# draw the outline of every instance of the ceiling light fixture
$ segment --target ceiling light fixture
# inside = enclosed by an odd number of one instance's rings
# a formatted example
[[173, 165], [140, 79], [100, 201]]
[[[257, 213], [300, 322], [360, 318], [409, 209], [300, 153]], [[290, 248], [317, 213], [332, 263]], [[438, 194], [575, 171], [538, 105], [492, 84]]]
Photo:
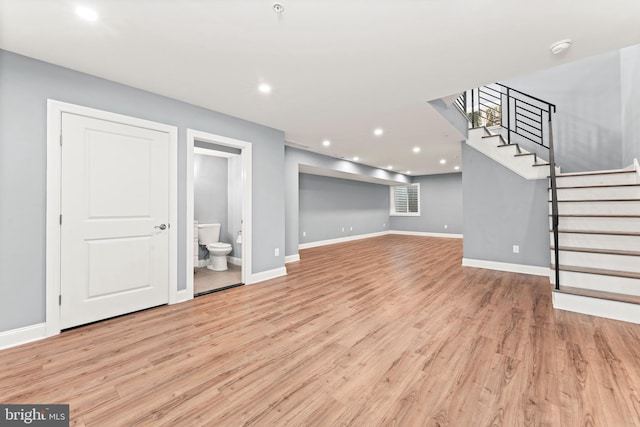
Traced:
[[359, 157], [358, 156], [354, 156], [353, 159], [353, 160], [357, 162], [359, 159]]
[[258, 89], [261, 93], [268, 94], [270, 93], [272, 89], [270, 85], [266, 83], [261, 83], [258, 87]]
[[560, 54], [570, 48], [571, 46], [572, 41], [569, 39], [565, 39], [557, 42], [551, 45], [550, 48], [552, 54], [556, 55]]
[[83, 19], [87, 21], [93, 22], [97, 20], [98, 19], [98, 15], [96, 11], [90, 8], [83, 6], [78, 6], [75, 11], [76, 15]]
[[330, 140], [326, 139], [322, 141], [322, 145], [326, 147], [330, 146], [331, 144]]
[[460, 168], [460, 167], [456, 165], [455, 167], [454, 165], [454, 170], [459, 170]]
[[278, 14], [282, 14], [284, 11], [284, 7], [281, 3], [275, 2], [272, 7], [274, 12]]
[[407, 169], [406, 174], [411, 174], [411, 172], [412, 171], [408, 170]]
[[445, 159], [441, 159], [440, 162], [440, 164], [446, 164], [446, 160]]
[[390, 165], [386, 168], [389, 170], [392, 170], [392, 165]]
[[413, 150], [414, 153], [419, 153], [421, 151], [420, 147], [414, 147]]
[[373, 132], [375, 136], [379, 136], [383, 135], [384, 131], [382, 128], [375, 128]]

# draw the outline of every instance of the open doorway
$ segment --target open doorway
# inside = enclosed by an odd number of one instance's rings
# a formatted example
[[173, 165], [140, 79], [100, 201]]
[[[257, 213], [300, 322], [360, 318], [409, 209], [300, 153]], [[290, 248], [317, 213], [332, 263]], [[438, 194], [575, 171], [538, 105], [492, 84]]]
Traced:
[[250, 178], [251, 162], [251, 143], [191, 130], [187, 131], [187, 264], [186, 279], [188, 293], [197, 296], [249, 283], [251, 268], [251, 182]]

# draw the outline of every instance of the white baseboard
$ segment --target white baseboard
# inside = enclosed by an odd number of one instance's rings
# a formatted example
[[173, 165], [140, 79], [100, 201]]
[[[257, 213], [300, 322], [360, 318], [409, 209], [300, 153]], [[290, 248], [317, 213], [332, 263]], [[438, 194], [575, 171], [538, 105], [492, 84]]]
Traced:
[[33, 325], [2, 332], [0, 332], [0, 350], [16, 346], [38, 340], [46, 338], [46, 323], [41, 323], [39, 324]]
[[234, 265], [238, 266], [242, 266], [242, 259], [240, 258], [229, 256], [227, 256], [227, 262]]
[[550, 269], [546, 267], [516, 264], [499, 262], [481, 260], [462, 258], [462, 266], [479, 268], [526, 274], [549, 277], [550, 273]]
[[445, 233], [423, 232], [409, 231], [391, 230], [388, 234], [405, 235], [415, 236], [434, 237], [453, 238], [457, 238], [462, 239], [464, 235], [460, 234]]
[[207, 267], [205, 266], [209, 265], [209, 261], [208, 259], [204, 259], [200, 260], [199, 258], [197, 267], [200, 268]]
[[248, 283], [245, 285], [250, 285], [258, 283], [264, 281], [280, 277], [287, 275], [286, 267], [281, 267], [275, 269], [253, 274], [250, 277]]
[[300, 255], [298, 254], [293, 254], [295, 255], [291, 255], [285, 256], [285, 264], [289, 263], [294, 262], [300, 261]]
[[640, 324], [640, 311], [637, 304], [628, 303], [601, 299], [558, 292], [552, 292], [553, 308], [569, 311], [633, 323]]
[[345, 242], [363, 239], [380, 236], [384, 235], [389, 234], [389, 231], [378, 232], [351, 236], [344, 237], [313, 242], [299, 244], [298, 249], [304, 249]]

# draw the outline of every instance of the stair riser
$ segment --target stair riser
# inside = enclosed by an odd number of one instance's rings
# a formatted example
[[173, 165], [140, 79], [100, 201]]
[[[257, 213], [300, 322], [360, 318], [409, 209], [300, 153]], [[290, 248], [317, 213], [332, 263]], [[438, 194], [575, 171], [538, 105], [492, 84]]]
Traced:
[[[628, 272], [640, 273], [640, 256], [617, 255], [593, 253], [561, 251], [559, 255], [560, 265], [565, 265], [579, 267], [595, 268], [609, 270]], [[550, 260], [554, 259], [553, 251], [550, 251]]]
[[[640, 296], [640, 280], [620, 277], [599, 275], [564, 271], [560, 271], [560, 282], [562, 286], [570, 287], [623, 294], [628, 295]], [[553, 273], [550, 278], [552, 284], [555, 284], [555, 276]]]
[[[599, 215], [606, 214], [617, 215], [636, 215], [640, 216], [640, 201], [614, 202], [592, 201], [594, 202], [562, 202], [558, 204], [558, 210], [559, 214]], [[549, 203], [549, 213], [551, 214], [552, 208], [551, 203]]]
[[[559, 245], [562, 247], [574, 247], [591, 249], [616, 250], [640, 251], [640, 237], [635, 236], [602, 235], [590, 234], [559, 233]], [[553, 234], [550, 232], [550, 240], [553, 245]]]
[[561, 188], [557, 190], [558, 200], [598, 200], [621, 199], [640, 199], [640, 187], [591, 187], [587, 188]]
[[635, 171], [627, 173], [604, 174], [594, 175], [570, 176], [557, 176], [557, 185], [560, 186], [572, 187], [577, 186], [588, 186], [609, 185], [632, 184], [638, 184], [638, 175]]
[[[640, 229], [640, 218], [625, 218], [603, 217], [599, 218], [595, 217], [559, 217], [559, 228], [567, 231], [577, 230], [609, 232], [638, 232]], [[551, 230], [552, 225], [551, 217], [549, 220], [550, 230]]]

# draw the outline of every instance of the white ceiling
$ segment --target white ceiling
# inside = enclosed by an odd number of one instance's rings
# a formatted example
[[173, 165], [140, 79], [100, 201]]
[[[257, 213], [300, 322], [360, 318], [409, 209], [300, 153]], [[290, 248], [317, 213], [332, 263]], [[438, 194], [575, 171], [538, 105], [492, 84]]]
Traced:
[[[288, 142], [305, 146], [310, 150], [348, 159], [357, 154], [363, 164], [421, 174], [450, 172], [460, 160], [460, 136], [426, 102], [483, 84], [640, 43], [640, 0], [627, 0], [443, 0], [281, 0], [286, 10], [279, 16], [272, 9], [273, 0], [0, 0], [0, 44], [1, 48], [167, 96], [285, 131]], [[81, 21], [73, 12], [78, 3], [94, 8], [101, 18], [96, 22]], [[553, 42], [566, 38], [574, 39], [572, 48], [561, 56], [552, 56], [548, 48]], [[267, 81], [274, 89], [269, 96], [257, 92], [257, 84]], [[372, 130], [380, 125], [386, 131], [382, 137], [373, 137]], [[320, 144], [326, 137], [333, 143], [328, 149]], [[411, 151], [416, 145], [423, 149], [417, 155]], [[449, 160], [445, 166], [439, 163], [441, 157]]]

